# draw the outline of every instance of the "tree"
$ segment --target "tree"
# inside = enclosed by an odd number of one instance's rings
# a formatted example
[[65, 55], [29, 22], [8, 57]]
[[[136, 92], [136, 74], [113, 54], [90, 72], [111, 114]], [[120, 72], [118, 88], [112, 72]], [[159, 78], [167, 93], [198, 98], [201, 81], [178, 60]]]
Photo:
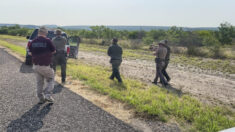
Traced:
[[164, 39], [162, 38], [166, 37], [166, 32], [163, 30], [152, 30], [147, 33], [147, 37], [151, 38], [151, 39], [155, 40]]
[[223, 45], [226, 44], [231, 44], [232, 42], [232, 38], [235, 37], [234, 33], [235, 35], [235, 32], [234, 28], [230, 23], [226, 22], [225, 23], [221, 23], [219, 29], [218, 34], [217, 32], [218, 39]]
[[185, 34], [185, 33], [182, 28], [181, 28], [174, 26], [170, 28], [166, 33], [167, 36], [166, 36], [168, 40], [172, 42], [172, 43], [179, 44], [180, 44], [180, 41], [184, 38]]
[[8, 34], [8, 27], [4, 26], [0, 28], [0, 34]]
[[98, 39], [102, 38], [102, 34], [106, 28], [105, 26], [92, 26], [90, 27], [93, 33], [95, 33], [95, 34], [97, 38]]

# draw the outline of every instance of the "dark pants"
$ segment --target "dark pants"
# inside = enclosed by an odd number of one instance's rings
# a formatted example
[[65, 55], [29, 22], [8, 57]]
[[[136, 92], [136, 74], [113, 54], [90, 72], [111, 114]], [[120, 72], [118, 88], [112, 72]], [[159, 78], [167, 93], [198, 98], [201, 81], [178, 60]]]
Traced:
[[55, 74], [56, 72], [56, 66], [59, 65], [61, 66], [61, 71], [62, 81], [65, 81], [66, 77], [66, 67], [67, 61], [66, 57], [64, 53], [56, 53], [53, 58], [53, 63], [52, 67], [53, 67]]
[[110, 79], [114, 79], [116, 76], [116, 78], [119, 82], [123, 82], [122, 81], [119, 70], [119, 66], [120, 66], [122, 61], [120, 60], [111, 60], [110, 62], [112, 65], [112, 76], [111, 74]]
[[170, 79], [170, 78], [167, 72], [166, 71], [167, 67], [169, 63], [169, 61], [165, 61], [165, 64], [162, 70], [162, 74], [164, 75], [168, 82]]
[[164, 77], [162, 72], [164, 65], [165, 67], [164, 61], [158, 60], [156, 60], [156, 76], [154, 80], [154, 83], [157, 83], [159, 76], [160, 78], [160, 82], [164, 85], [168, 84], [167, 83], [167, 82]]

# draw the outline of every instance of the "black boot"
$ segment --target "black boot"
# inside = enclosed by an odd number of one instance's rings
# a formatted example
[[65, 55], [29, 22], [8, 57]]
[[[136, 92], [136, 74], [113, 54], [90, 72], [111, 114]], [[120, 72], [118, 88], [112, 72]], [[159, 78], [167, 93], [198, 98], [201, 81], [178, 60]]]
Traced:
[[112, 72], [112, 74], [109, 78], [109, 79], [114, 80], [114, 74]]
[[62, 78], [61, 82], [64, 84], [66, 81], [66, 79], [64, 78]]

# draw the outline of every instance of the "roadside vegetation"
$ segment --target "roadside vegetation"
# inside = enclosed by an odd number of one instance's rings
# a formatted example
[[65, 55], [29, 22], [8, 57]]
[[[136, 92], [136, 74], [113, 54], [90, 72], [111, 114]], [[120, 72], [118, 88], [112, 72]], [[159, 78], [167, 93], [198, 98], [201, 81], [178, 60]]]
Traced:
[[[219, 71], [224, 73], [235, 74], [235, 65], [234, 65], [232, 60], [228, 59], [206, 59], [202, 57], [189, 56], [184, 54], [172, 54], [171, 57], [171, 63], [175, 64], [176, 65], [184, 65], [190, 67], [196, 67], [204, 70], [208, 70]], [[154, 56], [152, 55], [152, 51], [151, 51], [147, 49], [140, 49], [136, 50], [130, 49], [124, 49], [124, 52], [123, 57], [126, 58], [133, 59], [137, 59], [154, 60]], [[80, 46], [80, 50], [84, 51], [95, 52], [99, 52], [104, 53], [106, 54], [108, 46], [106, 46], [87, 44], [81, 43]]]
[[17, 36], [5, 35], [0, 35], [0, 39], [3, 40], [7, 40], [7, 39], [21, 41], [27, 41], [26, 38], [26, 37], [19, 36], [15, 37]]
[[[196, 99], [193, 98], [188, 95], [178, 95], [177, 93], [171, 92], [163, 88], [157, 86], [149, 85], [140, 81], [127, 78], [124, 79], [124, 83], [120, 84], [116, 81], [112, 81], [108, 79], [111, 72], [110, 68], [101, 67], [87, 64], [81, 61], [73, 60], [69, 60], [68, 63], [67, 74], [74, 79], [78, 79], [83, 81], [87, 85], [99, 92], [103, 94], [108, 95], [113, 98], [121, 101], [128, 105], [132, 106], [136, 111], [139, 115], [150, 116], [155, 119], [165, 122], [169, 121], [172, 119], [176, 120], [182, 126], [186, 124], [191, 126], [191, 128], [185, 131], [195, 131], [214, 132], [235, 126], [235, 113], [231, 111], [225, 107], [206, 105], [201, 103]], [[20, 46], [15, 45], [1, 40], [0, 45], [6, 47], [19, 54], [23, 56], [25, 55], [25, 48]]]
[[21, 55], [21, 56], [25, 56], [26, 52], [26, 49], [24, 47], [12, 44], [2, 40], [0, 40], [0, 46], [3, 46], [10, 49], [11, 50]]
[[[202, 57], [190, 56], [189, 56], [186, 54], [179, 54], [173, 53], [171, 56], [171, 63], [175, 65], [183, 65], [189, 67], [194, 67], [199, 68], [205, 70], [219, 71], [225, 73], [231, 74], [235, 74], [235, 69], [234, 60], [226, 59], [206, 59]], [[149, 50], [148, 47], [144, 47], [141, 49], [130, 49], [124, 48], [124, 52], [123, 57], [127, 59], [141, 59], [153, 61], [154, 60], [154, 56], [152, 55], [152, 51]], [[91, 52], [99, 52], [104, 53], [106, 54], [108, 46], [104, 45], [98, 45], [82, 43], [80, 44], [80, 48], [79, 50]], [[4, 40], [25, 41], [25, 46], [27, 43], [27, 41], [25, 37], [17, 36], [4, 35], [0, 35], [0, 40]], [[75, 43], [71, 42], [71, 45]]]
[[[218, 30], [194, 30], [192, 31], [188, 30], [184, 30], [180, 27], [173, 26], [168, 30], [154, 30], [146, 31], [140, 30], [136, 31], [120, 30], [113, 30], [107, 27], [103, 26], [91, 26], [89, 30], [69, 30], [61, 29], [69, 35], [71, 40], [77, 40], [75, 39], [78, 35], [81, 39], [82, 43], [97, 45], [106, 45], [106, 46], [110, 45], [111, 39], [116, 36], [119, 40], [119, 44], [126, 49], [135, 49], [133, 50], [141, 49], [143, 50], [147, 48], [151, 45], [156, 45], [156, 41], [157, 42], [163, 39], [167, 39], [169, 41], [169, 45], [173, 48], [172, 52], [178, 54], [186, 54], [192, 56], [211, 58], [228, 59], [235, 59], [235, 30], [234, 26], [227, 22], [219, 24]], [[8, 27], [6, 26], [0, 27], [0, 34], [18, 36], [27, 36], [32, 33], [33, 29], [29, 29], [21, 27], [18, 25]]]
[[72, 76], [74, 80], [75, 79], [83, 80], [85, 84], [89, 85], [92, 88], [102, 93], [102, 94], [106, 94], [113, 98], [120, 100], [135, 108], [140, 115], [153, 116], [159, 120], [166, 122], [172, 118], [177, 120], [178, 122], [185, 123], [192, 125], [191, 131], [207, 131], [209, 132], [221, 130], [225, 128], [229, 128], [235, 125], [235, 118], [233, 117], [235, 114], [225, 108], [210, 106], [201, 103], [197, 100], [187, 95], [178, 96], [178, 94], [169, 91], [160, 87], [146, 84], [139, 81], [126, 78], [124, 79], [124, 83], [120, 84], [116, 81], [114, 82], [108, 79], [111, 73], [111, 70], [103, 67], [91, 65], [86, 64], [81, 61], [74, 61], [72, 60], [68, 62], [68, 75]]

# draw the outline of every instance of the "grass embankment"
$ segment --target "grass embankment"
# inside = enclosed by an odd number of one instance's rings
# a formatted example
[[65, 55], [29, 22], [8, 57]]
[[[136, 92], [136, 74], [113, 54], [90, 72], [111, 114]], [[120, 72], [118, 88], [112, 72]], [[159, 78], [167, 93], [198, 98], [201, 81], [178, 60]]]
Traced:
[[[207, 59], [199, 57], [192, 57], [185, 55], [171, 54], [171, 63], [178, 65], [176, 64], [185, 65], [191, 67], [196, 67], [205, 70], [210, 70], [219, 71], [224, 73], [235, 74], [235, 65], [233, 64], [232, 64], [231, 60], [227, 59]], [[154, 60], [154, 56], [152, 54], [153, 52], [147, 50], [138, 50], [124, 49], [123, 57], [126, 58], [137, 59]], [[102, 46], [98, 45], [86, 44], [81, 43], [80, 46], [80, 50], [87, 51], [99, 52], [106, 53], [107, 51], [108, 46]]]
[[2, 40], [0, 40], [0, 45], [10, 49], [15, 52], [21, 55], [21, 56], [25, 56], [26, 52], [26, 49], [24, 47], [12, 44]]
[[[166, 122], [169, 120], [174, 119], [181, 123], [186, 123], [192, 126], [189, 131], [196, 131], [215, 132], [223, 129], [228, 128], [235, 126], [235, 113], [230, 111], [225, 108], [206, 105], [201, 103], [197, 100], [187, 95], [179, 96], [173, 93], [169, 92], [165, 89], [143, 83], [139, 81], [126, 78], [124, 79], [124, 83], [122, 84], [117, 83], [117, 81], [112, 81], [108, 79], [108, 78], [111, 73], [110, 69], [98, 66], [90, 65], [84, 63], [80, 61], [70, 60], [69, 59], [67, 69], [67, 74], [75, 79], [79, 79], [84, 81], [84, 83], [100, 93], [108, 95], [111, 97], [121, 101], [131, 106], [139, 113], [145, 115], [152, 116], [162, 121]], [[5, 46], [18, 53], [22, 55], [23, 51], [25, 51], [23, 47], [19, 47], [3, 41], [0, 41], [0, 45]]]
[[139, 81], [130, 79], [124, 79], [124, 84], [120, 84], [116, 81], [112, 81], [108, 79], [111, 73], [110, 69], [98, 66], [92, 66], [79, 61], [80, 62], [72, 60], [68, 61], [67, 73], [75, 79], [79, 79], [84, 81], [88, 85], [92, 88], [104, 94], [106, 94], [113, 98], [117, 99], [126, 103], [130, 105], [135, 108], [138, 113], [146, 115], [154, 116], [158, 119], [165, 122], [173, 118], [180, 122], [188, 123], [193, 126], [191, 130], [199, 131], [203, 131], [214, 132], [225, 128], [229, 128], [235, 125], [235, 114], [223, 108], [219, 107], [208, 106], [201, 103], [197, 100], [187, 95], [179, 96], [173, 93], [169, 92], [165, 89], [154, 86], [148, 85]]
[[25, 37], [17, 36], [4, 35], [0, 35], [0, 39], [4, 39], [2, 40], [8, 39], [22, 41], [26, 41], [27, 39]]

